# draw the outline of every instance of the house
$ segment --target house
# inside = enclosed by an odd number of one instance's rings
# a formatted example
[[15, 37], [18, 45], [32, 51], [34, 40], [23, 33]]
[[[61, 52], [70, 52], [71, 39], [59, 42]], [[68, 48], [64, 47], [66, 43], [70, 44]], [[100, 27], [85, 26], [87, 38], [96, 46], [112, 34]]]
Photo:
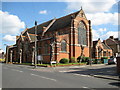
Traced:
[[113, 56], [117, 56], [120, 52], [120, 40], [117, 38], [112, 37], [114, 36], [110, 36], [109, 38], [105, 40], [106, 44], [113, 50]]
[[109, 57], [113, 55], [112, 50], [105, 42], [104, 40], [102, 43], [100, 39], [99, 39], [95, 41], [93, 41], [93, 51], [92, 49], [93, 53], [92, 51], [92, 57], [95, 59], [101, 59], [102, 57], [106, 57], [111, 58]]
[[[59, 62], [62, 58], [66, 58], [71, 59], [71, 57], [75, 57], [76, 58], [80, 56], [81, 55], [83, 55], [87, 57], [91, 57], [92, 43], [92, 36], [91, 21], [87, 19], [83, 10], [81, 8], [81, 10], [59, 18], [55, 18], [41, 24], [37, 25], [37, 29], [35, 26], [30, 28], [26, 28], [23, 32], [21, 32], [20, 36], [16, 36], [16, 47], [14, 47], [16, 51], [14, 51], [16, 56], [14, 56], [19, 63], [27, 63], [25, 62], [33, 63], [34, 65], [35, 51], [35, 40], [37, 40], [37, 56], [41, 56], [43, 58], [43, 62], [45, 63], [49, 63], [52, 61], [54, 61]], [[37, 30], [37, 34], [35, 34], [35, 27]]]
[[4, 52], [1, 48], [0, 51], [0, 59], [4, 59]]

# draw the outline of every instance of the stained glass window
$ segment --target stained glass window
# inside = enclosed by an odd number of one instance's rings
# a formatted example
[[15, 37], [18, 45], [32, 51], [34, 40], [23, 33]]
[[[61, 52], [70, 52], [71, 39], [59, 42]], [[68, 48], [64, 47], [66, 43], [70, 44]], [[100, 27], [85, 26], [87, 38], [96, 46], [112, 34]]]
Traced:
[[66, 52], [67, 50], [67, 45], [65, 40], [62, 40], [61, 45], [61, 51], [62, 51]]
[[82, 21], [79, 23], [78, 32], [78, 44], [85, 45], [87, 45], [86, 41], [87, 43], [86, 36], [87, 38], [86, 33], [86, 29], [85, 25]]

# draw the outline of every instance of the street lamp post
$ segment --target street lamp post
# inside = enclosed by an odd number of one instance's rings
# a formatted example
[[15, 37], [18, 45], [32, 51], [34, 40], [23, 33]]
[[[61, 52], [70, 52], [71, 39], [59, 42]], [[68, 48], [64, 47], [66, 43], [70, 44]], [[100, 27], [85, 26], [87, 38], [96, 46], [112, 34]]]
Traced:
[[35, 21], [35, 63], [34, 68], [37, 68], [37, 21]]
[[52, 63], [51, 63], [53, 59], [54, 47], [55, 42], [55, 38], [54, 36], [51, 40], [50, 49], [50, 65], [52, 65]]

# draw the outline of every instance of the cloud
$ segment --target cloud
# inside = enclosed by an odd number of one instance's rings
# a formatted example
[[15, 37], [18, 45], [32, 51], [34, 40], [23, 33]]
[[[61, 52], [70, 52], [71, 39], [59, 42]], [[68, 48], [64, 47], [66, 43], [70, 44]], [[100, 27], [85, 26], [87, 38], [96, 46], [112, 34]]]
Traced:
[[15, 15], [9, 14], [8, 12], [4, 12], [0, 10], [0, 15], [1, 19], [0, 26], [2, 26], [2, 29], [1, 27], [0, 29], [1, 29], [0, 32], [0, 33], [9, 34], [15, 35], [19, 33], [20, 33], [20, 29], [25, 28], [25, 23], [19, 19], [19, 17]]
[[99, 30], [100, 32], [104, 32], [108, 30], [105, 28], [100, 28]]
[[91, 20], [92, 21], [92, 25], [96, 25], [109, 24], [118, 25], [118, 13], [110, 13], [109, 11], [112, 7], [114, 5], [119, 1], [117, 0], [98, 0], [100, 1], [96, 0], [65, 0], [67, 4], [67, 6], [66, 11], [69, 12], [73, 11], [74, 10], [80, 10], [82, 5], [83, 10], [84, 10], [87, 17], [87, 19]]
[[92, 30], [92, 32], [93, 38], [92, 36], [93, 41], [98, 40], [99, 37], [100, 39], [100, 34], [96, 31], [98, 30]]
[[1, 48], [0, 50], [0, 53], [4, 52]]
[[16, 40], [16, 36], [9, 35], [5, 35], [3, 38], [4, 41], [11, 42], [15, 42]]
[[107, 29], [105, 28], [99, 28], [98, 30], [94, 30], [93, 28], [92, 32], [93, 36], [93, 40], [98, 40], [98, 38], [102, 38], [102, 36], [105, 32], [106, 34]]
[[97, 30], [94, 30], [93, 28], [92, 32], [93, 36], [93, 41], [98, 40], [99, 37], [101, 40], [105, 40], [106, 39], [110, 37], [108, 36], [115, 36], [113, 37], [118, 38], [118, 31], [111, 31], [105, 32], [108, 30], [105, 28], [101, 28]]
[[86, 14], [87, 18], [91, 20], [92, 25], [96, 25], [109, 24], [118, 25], [118, 13], [106, 13], [102, 12], [104, 13], [97, 13], [93, 14], [89, 13], [91, 14]]
[[39, 14], [47, 14], [47, 10], [41, 10], [43, 11], [39, 11]]
[[118, 38], [118, 32], [116, 31], [110, 31], [108, 32], [100, 37], [102, 37], [102, 39], [108, 38], [109, 36], [113, 36], [114, 38]]
[[104, 12], [105, 12], [109, 11], [112, 6], [116, 3], [117, 3], [117, 0], [98, 0], [100, 1], [94, 0], [79, 0], [81, 1], [77, 0], [70, 0], [72, 1], [68, 0], [64, 0], [67, 2], [67, 10], [69, 11], [76, 10], [80, 10], [81, 6], [82, 6], [85, 12], [88, 13]]

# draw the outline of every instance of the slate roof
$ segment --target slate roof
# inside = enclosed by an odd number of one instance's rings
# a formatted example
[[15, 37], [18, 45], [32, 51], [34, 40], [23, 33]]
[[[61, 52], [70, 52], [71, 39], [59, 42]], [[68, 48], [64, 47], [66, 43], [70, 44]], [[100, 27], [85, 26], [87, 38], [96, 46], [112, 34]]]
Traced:
[[[72, 21], [71, 15], [77, 16], [76, 15], [81, 11], [76, 11], [78, 12], [75, 12], [66, 16], [56, 19], [56, 20], [53, 24], [48, 30], [48, 31], [52, 31], [57, 30], [63, 28], [67, 26], [70, 26], [71, 24], [71, 19]], [[37, 28], [37, 34], [39, 34], [43, 32], [43, 27], [47, 27], [52, 21], [54, 19], [52, 19], [48, 21], [38, 25]], [[31, 27], [33, 28], [29, 28], [28, 31], [27, 29], [28, 33], [34, 34], [35, 32], [35, 27]], [[25, 32], [24, 35], [26, 34]]]
[[71, 25], [71, 21], [72, 19], [71, 15], [75, 15], [75, 16], [80, 12], [78, 11], [76, 12], [63, 17], [56, 19], [55, 23], [53, 23], [53, 24], [49, 29], [48, 31], [57, 30], [63, 28], [67, 26], [70, 26]]
[[[37, 34], [41, 33], [43, 29], [43, 27], [47, 27], [52, 21], [54, 19], [50, 20], [37, 26]], [[35, 34], [35, 27], [30, 28], [28, 29], [28, 33]]]

